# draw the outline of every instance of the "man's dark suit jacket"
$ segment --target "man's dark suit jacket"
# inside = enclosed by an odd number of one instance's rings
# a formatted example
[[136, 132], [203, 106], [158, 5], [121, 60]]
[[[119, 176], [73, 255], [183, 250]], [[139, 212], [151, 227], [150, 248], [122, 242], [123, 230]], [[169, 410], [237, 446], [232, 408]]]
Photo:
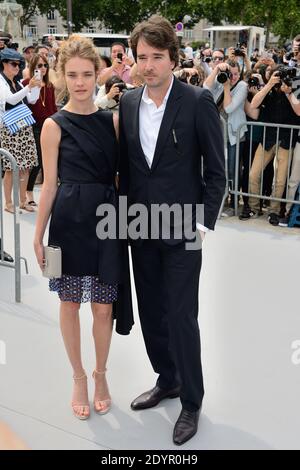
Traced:
[[159, 133], [152, 165], [149, 169], [139, 138], [139, 107], [144, 88], [138, 88], [123, 94], [120, 105], [120, 160], [119, 164], [120, 182], [120, 195], [128, 195], [128, 204], [142, 203], [149, 207], [150, 204], [174, 203], [187, 204], [204, 204], [204, 220], [198, 221], [211, 230], [214, 228], [225, 187], [224, 154], [224, 143], [219, 114], [211, 94], [208, 90], [183, 83], [175, 78], [168, 100]]

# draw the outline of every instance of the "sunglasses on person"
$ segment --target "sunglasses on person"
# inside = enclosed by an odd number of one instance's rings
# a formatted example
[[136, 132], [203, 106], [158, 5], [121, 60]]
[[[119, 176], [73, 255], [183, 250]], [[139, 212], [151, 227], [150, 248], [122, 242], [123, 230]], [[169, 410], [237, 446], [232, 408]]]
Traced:
[[8, 61], [6, 62], [12, 66], [12, 67], [17, 68], [15, 67], [20, 67], [20, 62], [12, 61]]
[[37, 64], [37, 68], [40, 69], [43, 67], [47, 69], [48, 67], [49, 69], [49, 64], [47, 63], [42, 63], [44, 64], [41, 63], [39, 64]]
[[218, 61], [224, 61], [224, 57], [216, 57], [212, 58], [212, 60], [213, 62]]

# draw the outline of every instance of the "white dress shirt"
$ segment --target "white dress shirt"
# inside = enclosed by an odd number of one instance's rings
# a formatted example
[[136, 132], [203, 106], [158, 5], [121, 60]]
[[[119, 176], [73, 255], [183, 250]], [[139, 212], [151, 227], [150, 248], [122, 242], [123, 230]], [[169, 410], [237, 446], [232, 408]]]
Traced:
[[161, 124], [165, 110], [167, 101], [173, 85], [174, 77], [172, 77], [172, 80], [161, 105], [157, 107], [153, 100], [148, 95], [148, 88], [145, 86], [140, 104], [139, 115], [139, 132], [141, 145], [149, 168], [151, 167], [154, 156], [156, 145]]
[[[172, 80], [161, 105], [157, 107], [153, 100], [149, 98], [147, 84], [144, 88], [140, 104], [139, 115], [139, 133], [141, 145], [149, 168], [151, 168], [153, 160], [158, 137], [159, 132], [166, 106], [174, 81], [174, 76]], [[205, 233], [210, 230], [197, 222], [197, 228]]]

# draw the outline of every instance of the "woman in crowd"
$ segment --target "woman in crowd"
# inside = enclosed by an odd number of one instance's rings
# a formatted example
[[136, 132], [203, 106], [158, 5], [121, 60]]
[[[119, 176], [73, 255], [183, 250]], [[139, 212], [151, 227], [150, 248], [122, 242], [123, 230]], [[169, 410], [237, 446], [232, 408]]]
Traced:
[[[0, 86], [2, 99], [1, 114], [3, 119], [4, 112], [15, 108], [22, 103], [34, 103], [38, 100], [40, 92], [41, 81], [33, 77], [29, 81], [25, 87], [15, 79], [19, 73], [22, 56], [17, 52], [12, 49], [5, 48], [0, 55], [1, 64], [0, 73]], [[31, 125], [22, 128], [12, 135], [10, 131], [5, 125], [2, 125], [0, 133], [1, 146], [12, 154], [16, 160], [19, 171], [20, 179], [20, 207], [25, 210], [31, 212], [35, 210], [26, 203], [26, 190], [30, 170], [37, 165], [37, 154], [33, 131]], [[5, 210], [11, 213], [15, 212], [12, 200], [12, 171], [10, 162], [4, 159], [3, 168], [5, 170], [4, 183]]]
[[42, 157], [40, 143], [40, 137], [42, 128], [45, 120], [53, 114], [57, 112], [56, 104], [55, 103], [54, 88], [52, 84], [49, 80], [49, 66], [48, 59], [40, 53], [36, 53], [32, 58], [29, 64], [29, 71], [30, 79], [23, 80], [23, 85], [27, 85], [31, 79], [35, 76], [35, 72], [38, 71], [41, 79], [41, 89], [39, 99], [33, 104], [28, 105], [32, 111], [36, 123], [33, 128], [38, 158], [38, 166], [35, 166], [30, 172], [27, 188], [27, 197], [28, 205], [36, 206], [33, 195], [33, 188], [39, 171], [41, 168], [43, 176]]
[[[61, 47], [59, 59], [59, 71], [63, 75], [70, 99], [64, 108], [45, 121], [41, 136], [41, 141], [44, 170], [44, 182], [40, 199], [34, 243], [37, 260], [42, 270], [44, 266], [44, 252], [43, 241], [45, 229], [50, 216], [49, 245], [58, 245], [62, 251], [62, 277], [50, 280], [50, 290], [58, 293], [60, 300], [60, 324], [65, 346], [73, 371], [74, 386], [72, 404], [73, 414], [80, 419], [87, 419], [90, 414], [86, 374], [81, 357], [79, 310], [82, 302], [90, 301], [93, 318], [93, 333], [96, 356], [96, 362], [93, 376], [95, 383], [94, 402], [94, 410], [101, 415], [108, 412], [111, 406], [111, 399], [106, 378], [106, 365], [112, 334], [112, 308], [114, 303], [117, 320], [117, 332], [128, 335], [132, 324], [131, 303], [128, 309], [128, 316], [118, 316], [116, 301], [123, 291], [120, 283], [121, 273], [128, 272], [128, 267], [120, 266], [121, 259], [119, 241], [112, 239], [99, 239], [96, 233], [97, 219], [96, 210], [101, 203], [108, 203], [115, 205], [116, 197], [114, 184], [117, 164], [117, 143], [116, 134], [117, 118], [109, 112], [98, 110], [93, 101], [96, 82], [100, 66], [99, 55], [89, 39], [73, 35]], [[56, 185], [59, 176], [61, 186]], [[130, 296], [130, 289], [125, 292]]]

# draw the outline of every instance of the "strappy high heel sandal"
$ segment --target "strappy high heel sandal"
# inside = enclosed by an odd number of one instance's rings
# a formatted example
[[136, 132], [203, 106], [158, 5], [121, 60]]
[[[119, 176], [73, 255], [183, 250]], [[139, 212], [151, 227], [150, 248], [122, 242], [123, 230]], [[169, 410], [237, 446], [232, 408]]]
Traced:
[[[7, 203], [4, 208], [5, 211], [10, 213], [13, 214], [14, 214], [15, 210], [14, 205], [13, 203]], [[22, 211], [19, 209], [18, 213], [21, 214], [22, 214]]]
[[[110, 395], [108, 398], [99, 400], [101, 399], [94, 398], [94, 409], [97, 414], [103, 415], [107, 413], [111, 408], [112, 401]], [[92, 376], [96, 383], [96, 377], [99, 376], [104, 376], [106, 372], [106, 368], [104, 371], [100, 371], [94, 370]]]
[[[81, 420], [85, 420], [89, 418], [90, 414], [90, 407], [89, 403], [79, 403], [72, 401], [71, 405], [73, 410], [73, 413], [75, 417]], [[74, 381], [77, 381], [85, 379], [87, 380], [87, 378], [86, 374], [81, 375], [83, 376], [77, 377], [73, 376]], [[84, 414], [86, 407], [88, 410], [88, 415]]]

